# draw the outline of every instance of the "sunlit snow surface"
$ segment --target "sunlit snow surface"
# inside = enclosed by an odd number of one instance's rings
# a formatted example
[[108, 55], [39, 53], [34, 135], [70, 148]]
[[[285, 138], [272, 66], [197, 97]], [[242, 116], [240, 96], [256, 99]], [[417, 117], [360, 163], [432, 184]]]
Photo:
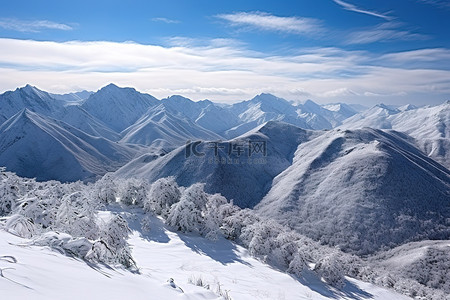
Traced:
[[[135, 273], [119, 268], [89, 265], [83, 261], [65, 256], [46, 247], [29, 246], [26, 240], [0, 230], [0, 256], [14, 256], [17, 260], [17, 264], [7, 259], [0, 259], [0, 267], [3, 275], [0, 279], [0, 291], [1, 299], [163, 299], [223, 299], [217, 294], [218, 285], [223, 292], [227, 291], [231, 299], [384, 299], [410, 299], [394, 292], [350, 278], [342, 291], [331, 288], [321, 282], [311, 274], [305, 274], [304, 278], [298, 279], [276, 270], [249, 256], [248, 252], [243, 248], [223, 239], [213, 242], [197, 236], [177, 233], [167, 230], [160, 220], [155, 218], [151, 220], [151, 229], [148, 234], [143, 234], [136, 230], [139, 225], [138, 219], [134, 214], [124, 214], [134, 232], [129, 239], [140, 274]], [[210, 285], [210, 290], [188, 283], [188, 278], [201, 279]], [[174, 278], [175, 289], [168, 282], [169, 278]], [[110, 212], [101, 212], [100, 217], [107, 217]]]

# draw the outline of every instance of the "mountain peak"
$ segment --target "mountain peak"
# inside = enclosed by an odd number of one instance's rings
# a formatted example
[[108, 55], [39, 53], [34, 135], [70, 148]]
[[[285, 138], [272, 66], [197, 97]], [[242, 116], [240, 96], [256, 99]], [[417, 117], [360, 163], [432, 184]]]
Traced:
[[150, 95], [141, 93], [132, 88], [121, 88], [111, 83], [90, 96], [83, 102], [82, 107], [93, 116], [101, 121], [115, 131], [120, 132], [135, 122], [152, 106], [159, 104], [158, 100]]
[[171, 96], [161, 100], [164, 101], [169, 101], [179, 103], [195, 103], [191, 99], [184, 97], [180, 95], [173, 95]]
[[380, 103], [378, 104], [377, 104], [373, 107], [376, 107], [388, 110], [395, 110], [390, 106], [383, 104], [385, 103]]
[[399, 107], [398, 110], [403, 111], [407, 111], [417, 109], [417, 106], [410, 104], [406, 104], [406, 105]]
[[291, 105], [288, 101], [284, 99], [268, 93], [263, 93], [256, 96], [248, 102], [253, 103], [259, 103], [264, 109], [262, 110], [272, 110], [274, 109], [278, 111], [284, 111], [287, 107], [291, 107]]
[[47, 93], [41, 90], [36, 87], [29, 84], [28, 84], [23, 87], [16, 90], [17, 91], [25, 92], [28, 95], [36, 95], [40, 97], [40, 98], [47, 97], [47, 96], [50, 97]]
[[101, 88], [98, 92], [106, 92], [104, 91], [111, 92], [109, 91], [113, 92], [124, 89], [125, 88], [122, 88], [118, 86], [113, 83], [111, 83]]
[[121, 88], [116, 85], [117, 84], [112, 83], [110, 83], [103, 88]]
[[282, 100], [287, 101], [283, 99], [275, 96], [275, 95], [268, 93], [262, 93], [254, 97], [251, 101], [265, 101], [265, 102], [269, 101], [273, 101], [273, 102]]
[[313, 101], [309, 99], [308, 100], [307, 99], [303, 105], [304, 107], [315, 108], [321, 108], [321, 106]]

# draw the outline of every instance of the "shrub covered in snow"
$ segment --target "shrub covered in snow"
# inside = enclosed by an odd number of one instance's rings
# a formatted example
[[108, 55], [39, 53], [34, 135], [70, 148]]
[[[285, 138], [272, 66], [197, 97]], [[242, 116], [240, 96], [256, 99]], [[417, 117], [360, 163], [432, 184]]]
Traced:
[[311, 264], [315, 266], [312, 270], [327, 283], [338, 288], [343, 286], [346, 276], [350, 276], [390, 288], [419, 299], [444, 299], [450, 291], [450, 258], [447, 249], [429, 247], [421, 258], [400, 271], [395, 271], [381, 266], [375, 262], [342, 252], [338, 249], [325, 246], [269, 219], [260, 218], [253, 210], [239, 208], [219, 194], [212, 195], [205, 192], [203, 184], [195, 184], [187, 188], [179, 187], [172, 177], [160, 179], [151, 184], [136, 179], [118, 180], [108, 174], [93, 184], [74, 183], [64, 184], [55, 181], [43, 182], [20, 178], [14, 174], [0, 169], [0, 227], [14, 234], [31, 239], [30, 243], [37, 245], [48, 246], [67, 255], [78, 257], [93, 262], [100, 262], [114, 265], [121, 264], [129, 268], [136, 267], [127, 240], [131, 231], [126, 220], [118, 214], [107, 218], [99, 218], [97, 209], [110, 205], [141, 210], [146, 214], [139, 222], [143, 231], [151, 231], [149, 219], [151, 215], [161, 216], [170, 227], [182, 232], [193, 232], [212, 240], [223, 238], [229, 239], [246, 247], [252, 255], [280, 269], [300, 277]]
[[179, 201], [180, 201], [181, 193], [177, 183], [173, 177], [168, 177], [159, 179], [152, 184], [148, 193], [148, 195], [143, 204], [144, 206], [144, 210], [148, 212], [153, 212], [164, 217], [168, 216], [171, 206]]

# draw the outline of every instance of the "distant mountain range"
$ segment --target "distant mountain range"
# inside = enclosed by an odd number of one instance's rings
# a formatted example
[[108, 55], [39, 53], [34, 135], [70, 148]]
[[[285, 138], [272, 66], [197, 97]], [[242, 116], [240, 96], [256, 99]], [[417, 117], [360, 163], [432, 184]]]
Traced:
[[[0, 95], [0, 124], [4, 123], [8, 130], [8, 137], [3, 130], [1, 134], [3, 147], [0, 154], [0, 164], [5, 166], [23, 176], [36, 176], [40, 179], [72, 180], [85, 179], [102, 175], [108, 171], [113, 171], [135, 156], [145, 149], [145, 153], [167, 153], [190, 140], [224, 140], [237, 137], [272, 120], [283, 121], [307, 129], [328, 129], [340, 124], [349, 116], [353, 115], [357, 112], [344, 104], [338, 104], [329, 110], [310, 101], [302, 105], [294, 105], [287, 101], [269, 94], [262, 94], [250, 100], [230, 105], [219, 105], [207, 100], [195, 102], [181, 96], [174, 96], [160, 100], [131, 88], [120, 88], [112, 83], [95, 92], [82, 92], [60, 95], [48, 93], [30, 85]], [[44, 160], [52, 160], [48, 157], [39, 157], [39, 160], [28, 160], [22, 157], [12, 158], [4, 153], [13, 149], [7, 149], [10, 142], [20, 136], [24, 144], [32, 145], [32, 140], [37, 139], [43, 145], [52, 145], [47, 140], [34, 133], [32, 129], [27, 128], [26, 135], [22, 136], [23, 129], [13, 120], [21, 119], [40, 120], [42, 125], [48, 123], [59, 132], [68, 132], [62, 127], [71, 126], [70, 132], [78, 131], [77, 138], [83, 141], [89, 138], [98, 138], [116, 143], [117, 147], [126, 148], [128, 154], [123, 157], [110, 157], [103, 163], [89, 164], [89, 168], [62, 174], [47, 168], [41, 168]], [[103, 149], [92, 146], [96, 152], [103, 153]], [[34, 155], [32, 147], [28, 149], [30, 157]], [[43, 153], [55, 153], [55, 150], [48, 151], [42, 149]], [[25, 155], [26, 146], [18, 153]], [[63, 146], [64, 151], [72, 148]], [[28, 125], [36, 123], [26, 121]], [[13, 163], [14, 159], [22, 163]], [[66, 163], [66, 159], [62, 159], [62, 164]], [[61, 140], [55, 139], [60, 143], [64, 144]], [[82, 163], [78, 159], [76, 164]]]
[[448, 168], [450, 167], [450, 101], [437, 106], [428, 106], [420, 108], [411, 105], [407, 105], [397, 108], [392, 108], [385, 105], [377, 105], [365, 111], [351, 117], [343, 121], [343, 124], [338, 128], [353, 129], [367, 127], [382, 129], [391, 129], [406, 133], [415, 139], [415, 143], [429, 156], [443, 164]]
[[173, 176], [180, 185], [186, 186], [203, 181], [207, 192], [222, 194], [239, 206], [253, 208], [262, 215], [269, 216], [313, 238], [360, 254], [364, 254], [425, 238], [449, 238], [450, 196], [450, 101], [438, 106], [417, 108], [411, 105], [392, 107], [381, 104], [368, 109], [341, 103], [319, 105], [310, 100], [302, 104], [296, 104], [269, 94], [261, 94], [250, 100], [229, 105], [217, 104], [208, 100], [195, 102], [181, 96], [174, 96], [160, 100], [131, 88], [121, 88], [111, 84], [95, 92], [84, 92], [62, 95], [50, 94], [29, 85], [0, 95], [0, 165], [22, 176], [46, 180], [53, 179], [63, 181], [94, 180], [108, 172], [114, 172], [116, 177], [138, 177], [153, 181], [162, 177]]

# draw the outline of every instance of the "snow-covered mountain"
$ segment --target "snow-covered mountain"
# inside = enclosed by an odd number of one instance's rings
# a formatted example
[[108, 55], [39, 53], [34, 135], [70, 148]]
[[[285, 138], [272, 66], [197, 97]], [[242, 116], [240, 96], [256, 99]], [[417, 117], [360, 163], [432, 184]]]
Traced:
[[166, 111], [179, 118], [183, 119], [187, 119], [203, 128], [222, 136], [226, 130], [236, 126], [240, 121], [237, 115], [230, 111], [229, 106], [223, 107], [208, 100], [204, 100], [195, 102], [187, 98], [177, 95], [160, 100]]
[[147, 94], [143, 94], [132, 88], [120, 88], [113, 84], [109, 84], [90, 96], [82, 105], [82, 108], [117, 132], [120, 132], [130, 126], [135, 122], [151, 107], [159, 103], [157, 99]]
[[229, 111], [237, 116], [239, 121], [236, 125], [225, 132], [225, 136], [232, 138], [240, 135], [268, 121], [281, 121], [295, 125], [302, 128], [319, 130], [326, 129], [330, 129], [341, 124], [343, 120], [356, 113], [353, 109], [344, 104], [335, 104], [330, 111], [326, 106], [321, 106], [309, 99], [305, 103], [296, 105], [284, 99], [276, 97], [270, 94], [260, 94], [252, 99], [235, 104], [229, 108]]
[[342, 103], [331, 103], [329, 104], [323, 105], [323, 109], [324, 108], [332, 112], [337, 114], [335, 118], [341, 121], [342, 121], [362, 111], [368, 109], [366, 108], [348, 104]]
[[172, 109], [168, 109], [164, 103], [150, 109], [135, 123], [122, 132], [123, 137], [121, 141], [123, 142], [157, 147], [169, 151], [179, 146], [184, 144], [189, 140], [218, 140], [223, 138], [218, 135], [200, 126], [193, 122], [188, 118], [182, 115], [175, 116], [171, 113]]
[[393, 131], [384, 131], [365, 128], [352, 131], [332, 130], [305, 143], [300, 144], [293, 159], [293, 164], [276, 177], [269, 192], [255, 208], [260, 214], [273, 218], [313, 238], [332, 245], [339, 245], [348, 251], [360, 253], [367, 253], [409, 241], [426, 238], [448, 238], [450, 234], [447, 218], [450, 214], [450, 171], [425, 155], [412, 144], [413, 140], [404, 134]]
[[409, 105], [394, 109], [384, 105], [378, 105], [368, 110], [347, 119], [340, 128], [349, 129], [353, 129], [367, 127], [383, 129], [392, 129], [406, 133], [415, 138], [418, 146], [429, 156], [445, 165], [448, 169], [450, 165], [450, 101], [437, 106], [419, 108]]
[[[242, 207], [253, 207], [263, 197], [270, 187], [272, 179], [291, 164], [294, 152], [299, 144], [321, 133], [305, 130], [283, 122], [269, 122], [256, 129], [235, 139], [218, 143], [210, 143], [206, 141], [194, 143], [179, 147], [165, 156], [159, 157], [150, 154], [144, 155], [132, 161], [117, 171], [116, 176], [125, 178], [134, 177], [143, 178], [151, 182], [159, 178], [170, 176], [174, 176], [180, 185], [187, 186], [197, 182], [202, 182], [206, 184], [206, 191], [213, 193], [221, 193], [229, 199], [233, 199], [234, 203]], [[266, 147], [266, 156], [258, 150], [250, 156], [249, 152], [250, 142], [255, 147]], [[205, 154], [202, 156], [195, 156], [195, 151]], [[215, 152], [217, 146], [217, 156]]]
[[65, 123], [42, 116], [27, 109], [23, 109], [0, 126], [0, 165], [24, 177], [34, 177], [40, 180], [56, 179], [63, 181], [73, 181], [85, 179], [104, 174], [115, 170], [133, 158], [138, 149], [125, 145], [121, 145], [103, 138], [93, 137]]
[[42, 91], [35, 87], [27, 84], [25, 87], [18, 88], [14, 91], [9, 91], [0, 95], [0, 124], [7, 120], [18, 112], [26, 108], [31, 111], [49, 116], [62, 109], [64, 103], [56, 100], [46, 92]]
[[87, 134], [97, 137], [102, 137], [108, 139], [112, 141], [116, 141], [120, 139], [120, 134], [116, 132], [101, 121], [95, 118], [79, 105], [67, 105], [59, 111], [54, 114], [54, 119], [61, 120], [70, 125], [82, 131]]
[[66, 102], [73, 103], [78, 103], [89, 98], [89, 96], [93, 94], [94, 92], [84, 90], [84, 91], [70, 93], [64, 94], [55, 94], [51, 93], [49, 94], [52, 98]]
[[292, 124], [305, 129], [311, 129], [311, 128], [304, 119], [299, 117], [295, 107], [289, 102], [281, 98], [276, 97], [270, 94], [261, 94], [248, 101], [238, 102], [228, 109], [238, 117], [240, 122], [234, 127], [229, 129], [225, 132], [225, 136], [229, 138], [233, 138], [243, 134], [269, 121], [281, 121]]
[[214, 103], [208, 100], [199, 101], [195, 102], [189, 99], [179, 95], [174, 95], [167, 98], [162, 99], [161, 101], [166, 108], [173, 113], [177, 113], [192, 120], [196, 120], [201, 113], [203, 109]]

